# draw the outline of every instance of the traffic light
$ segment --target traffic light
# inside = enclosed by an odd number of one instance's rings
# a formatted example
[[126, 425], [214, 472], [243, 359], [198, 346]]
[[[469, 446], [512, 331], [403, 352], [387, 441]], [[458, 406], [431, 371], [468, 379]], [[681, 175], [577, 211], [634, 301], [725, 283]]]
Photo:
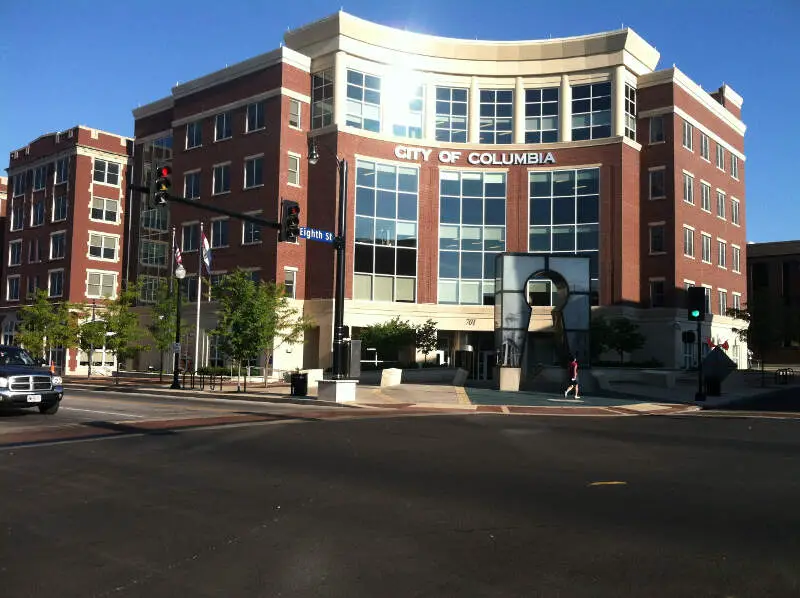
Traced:
[[170, 198], [169, 191], [172, 185], [171, 180], [172, 168], [167, 165], [162, 165], [157, 168], [153, 177], [153, 183], [151, 193], [151, 203], [153, 207], [165, 205]]
[[692, 286], [687, 289], [687, 316], [689, 321], [704, 321], [706, 313], [706, 292], [704, 287], [700, 287]]
[[287, 200], [282, 200], [282, 214], [280, 224], [279, 240], [283, 242], [295, 242], [300, 233], [300, 208], [298, 202]]

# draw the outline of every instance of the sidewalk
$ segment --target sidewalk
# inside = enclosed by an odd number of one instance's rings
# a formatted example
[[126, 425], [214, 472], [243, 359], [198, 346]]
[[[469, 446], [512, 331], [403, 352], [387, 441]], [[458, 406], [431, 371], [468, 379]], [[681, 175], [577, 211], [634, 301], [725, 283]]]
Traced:
[[340, 403], [318, 400], [316, 388], [311, 388], [307, 397], [292, 397], [288, 384], [273, 384], [265, 388], [262, 383], [248, 385], [247, 392], [236, 392], [236, 382], [224, 385], [223, 389], [171, 389], [167, 381], [146, 380], [126, 381], [123, 377], [117, 385], [113, 379], [71, 377], [64, 380], [68, 396], [69, 389], [131, 393], [168, 397], [183, 397], [288, 403], [346, 408], [432, 410], [490, 413], [523, 413], [593, 415], [660, 413], [695, 410], [694, 401], [677, 401], [673, 398], [648, 396], [644, 393], [624, 394], [617, 396], [586, 395], [577, 400], [558, 394], [534, 392], [505, 392], [488, 388], [466, 388], [444, 385], [403, 384], [398, 386], [386, 387], [358, 384], [355, 403]]

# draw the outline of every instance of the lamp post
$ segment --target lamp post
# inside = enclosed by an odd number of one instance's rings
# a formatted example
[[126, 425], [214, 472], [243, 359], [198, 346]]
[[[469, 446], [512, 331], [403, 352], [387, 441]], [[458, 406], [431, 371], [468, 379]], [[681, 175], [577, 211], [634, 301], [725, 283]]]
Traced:
[[[348, 164], [346, 160], [334, 155], [337, 163], [338, 177], [338, 223], [337, 234], [333, 243], [336, 254], [336, 272], [334, 306], [334, 318], [332, 368], [334, 379], [342, 379], [346, 377], [344, 370], [345, 358], [345, 328], [343, 323], [344, 317], [346, 226], [347, 204], [347, 184]], [[318, 146], [316, 139], [312, 138], [309, 143], [308, 161], [313, 167], [319, 160]]]
[[[88, 373], [87, 378], [91, 378], [92, 369], [92, 365], [94, 349], [94, 345], [93, 340], [90, 346], [90, 353], [88, 363]], [[95, 322], [96, 317], [96, 299], [92, 299], [92, 322]], [[92, 327], [92, 335], [94, 335], [94, 330]]]
[[[176, 286], [176, 297], [175, 346], [173, 350], [180, 345], [181, 313], [181, 280], [186, 276], [186, 271], [183, 266], [179, 264], [175, 270]], [[179, 371], [180, 351], [174, 351], [173, 376], [173, 381], [170, 387], [172, 389], [180, 389]]]

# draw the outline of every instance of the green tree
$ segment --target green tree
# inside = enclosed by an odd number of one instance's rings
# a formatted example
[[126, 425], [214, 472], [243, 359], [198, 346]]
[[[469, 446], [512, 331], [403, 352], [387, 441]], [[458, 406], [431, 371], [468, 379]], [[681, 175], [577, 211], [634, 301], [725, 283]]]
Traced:
[[436, 350], [437, 346], [437, 322], [429, 318], [425, 323], [416, 327], [415, 332], [415, 347], [422, 352], [426, 364], [427, 362], [427, 357], [429, 353]]
[[[293, 344], [300, 341], [304, 332], [311, 327], [311, 323], [294, 308], [290, 304], [283, 285], [277, 285], [272, 282], [254, 282], [248, 272], [237, 269], [234, 273], [227, 275], [220, 284], [218, 296], [218, 325], [209, 333], [217, 338], [221, 351], [237, 362], [240, 375], [242, 362], [285, 343]], [[237, 391], [241, 390], [237, 383]]]
[[77, 347], [77, 315], [75, 306], [66, 302], [54, 303], [49, 300], [47, 291], [41, 289], [36, 291], [30, 304], [21, 306], [19, 313], [20, 322], [17, 342], [35, 357], [44, 358], [48, 348], [62, 347], [66, 349]]
[[408, 322], [402, 320], [397, 316], [389, 321], [361, 328], [360, 335], [363, 348], [375, 348], [380, 359], [386, 361], [394, 361], [398, 359], [399, 350], [406, 347], [414, 346], [416, 335], [416, 329]]
[[102, 347], [105, 342], [106, 322], [102, 320], [93, 320], [89, 319], [80, 324], [78, 335], [78, 346], [88, 357], [88, 368], [87, 377], [91, 377], [94, 351], [98, 347]]
[[120, 362], [136, 355], [140, 351], [146, 349], [147, 345], [142, 342], [142, 331], [140, 327], [138, 314], [132, 309], [139, 295], [139, 291], [137, 285], [127, 289], [121, 290], [117, 299], [107, 302], [105, 306], [106, 337], [105, 346], [114, 353], [117, 359], [117, 385], [119, 381]]
[[617, 352], [620, 357], [620, 363], [624, 363], [624, 353], [629, 353], [641, 348], [644, 344], [645, 338], [639, 331], [639, 326], [627, 318], [623, 317], [618, 317], [610, 320], [608, 326], [607, 339], [606, 344], [609, 349]]
[[157, 290], [156, 301], [152, 306], [150, 311], [151, 321], [147, 328], [154, 342], [154, 346], [159, 352], [160, 361], [159, 374], [159, 381], [163, 381], [164, 361], [164, 354], [171, 349], [172, 345], [175, 341], [175, 302], [175, 291], [170, 292], [169, 286], [166, 282], [162, 282]]

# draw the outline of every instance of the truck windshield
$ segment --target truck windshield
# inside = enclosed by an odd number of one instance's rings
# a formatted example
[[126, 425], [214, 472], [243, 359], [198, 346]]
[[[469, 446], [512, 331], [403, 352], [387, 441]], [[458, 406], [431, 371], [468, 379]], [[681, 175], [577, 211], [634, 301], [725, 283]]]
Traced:
[[17, 365], [34, 366], [36, 363], [27, 352], [21, 349], [13, 348], [7, 348], [5, 349], [0, 349], [0, 365]]

